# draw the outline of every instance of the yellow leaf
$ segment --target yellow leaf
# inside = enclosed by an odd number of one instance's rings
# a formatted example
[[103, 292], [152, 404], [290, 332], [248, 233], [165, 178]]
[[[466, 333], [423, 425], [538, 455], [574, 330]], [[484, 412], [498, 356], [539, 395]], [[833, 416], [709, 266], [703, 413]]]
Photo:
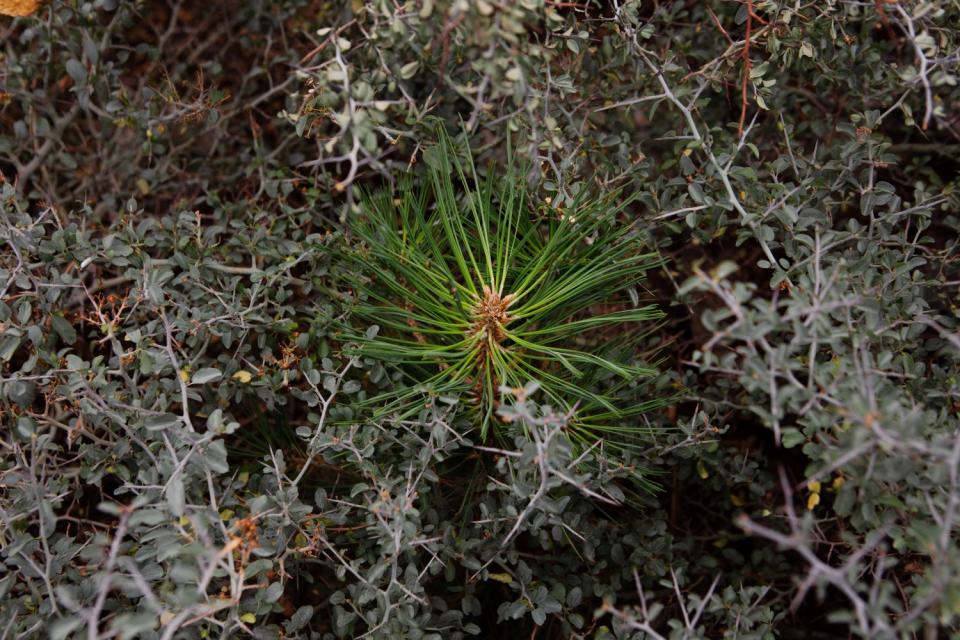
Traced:
[[245, 370], [239, 370], [232, 375], [232, 379], [236, 380], [244, 384], [249, 383], [252, 379], [252, 374]]
[[184, 382], [188, 382], [189, 380], [189, 374], [185, 369], [181, 369], [179, 372], [179, 376], [180, 380]]
[[821, 483], [815, 480], [813, 481], [808, 481], [807, 486], [808, 490], [812, 493], [819, 493], [821, 490]]
[[234, 511], [230, 509], [225, 509], [220, 512], [220, 517], [222, 521], [227, 521], [235, 515]]
[[252, 624], [256, 622], [256, 616], [251, 613], [246, 613], [241, 616], [240, 619], [243, 623]]
[[833, 489], [838, 492], [842, 487], [844, 485], [845, 479], [842, 475], [837, 475], [834, 479], [832, 483]]
[[808, 499], [807, 504], [807, 509], [811, 511], [820, 503], [820, 493], [811, 493]]
[[507, 573], [492, 573], [488, 575], [490, 579], [506, 584], [510, 584], [513, 580], [511, 575]]
[[696, 467], [698, 475], [702, 480], [706, 480], [710, 475], [708, 470], [706, 466], [702, 460], [698, 460]]

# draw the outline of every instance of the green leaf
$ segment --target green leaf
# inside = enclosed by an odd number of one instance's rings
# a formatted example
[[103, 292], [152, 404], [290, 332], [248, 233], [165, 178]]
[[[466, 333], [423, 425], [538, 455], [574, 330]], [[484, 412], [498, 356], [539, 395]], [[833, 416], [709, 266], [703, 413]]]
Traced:
[[69, 616], [64, 618], [58, 618], [52, 621], [47, 629], [48, 638], [52, 640], [64, 640], [67, 638], [85, 622], [83, 618], [79, 616]]
[[788, 449], [803, 443], [806, 439], [802, 433], [796, 429], [791, 427], [783, 429], [781, 433], [781, 443], [783, 447]]
[[159, 431], [180, 425], [182, 421], [181, 417], [170, 413], [166, 413], [162, 414], [149, 416], [145, 419], [144, 424], [147, 429], [151, 431]]
[[266, 590], [264, 594], [264, 601], [271, 603], [277, 602], [283, 593], [283, 585], [279, 582], [273, 582]]
[[79, 85], [85, 84], [87, 77], [87, 71], [85, 66], [77, 59], [71, 58], [65, 63], [65, 69], [72, 79]]
[[290, 634], [298, 632], [306, 626], [310, 621], [314, 612], [314, 608], [309, 605], [305, 605], [298, 608], [290, 618], [284, 625], [286, 633]]
[[73, 326], [64, 318], [60, 315], [54, 314], [51, 318], [52, 325], [55, 331], [67, 345], [71, 345], [75, 343], [77, 339], [77, 333]]
[[185, 490], [183, 480], [179, 473], [169, 480], [165, 492], [168, 506], [172, 514], [178, 517], [184, 515], [185, 499]]
[[202, 368], [195, 372], [192, 377], [192, 384], [202, 384], [220, 379], [222, 376], [222, 372], [216, 368]]
[[7, 335], [0, 337], [0, 360], [7, 363], [12, 357], [20, 345], [22, 339], [18, 336]]
[[413, 77], [416, 73], [419, 68], [419, 62], [415, 61], [403, 65], [399, 71], [399, 76], [403, 79], [407, 80]]

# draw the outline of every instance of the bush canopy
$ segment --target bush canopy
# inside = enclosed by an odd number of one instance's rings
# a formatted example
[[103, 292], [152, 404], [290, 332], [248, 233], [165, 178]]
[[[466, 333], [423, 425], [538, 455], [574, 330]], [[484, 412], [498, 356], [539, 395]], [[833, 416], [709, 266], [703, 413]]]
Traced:
[[629, 640], [716, 638], [933, 638], [960, 635], [960, 86], [960, 5], [954, 0], [676, 0], [401, 0], [198, 2], [187, 0], [0, 0], [0, 594], [0, 638], [576, 638]]

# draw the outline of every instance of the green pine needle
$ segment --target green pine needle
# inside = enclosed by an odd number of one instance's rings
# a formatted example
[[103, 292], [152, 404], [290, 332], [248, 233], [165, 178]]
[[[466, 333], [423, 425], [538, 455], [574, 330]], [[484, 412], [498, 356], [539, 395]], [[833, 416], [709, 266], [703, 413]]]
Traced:
[[[363, 197], [360, 218], [352, 228], [363, 243], [355, 257], [358, 269], [368, 275], [359, 279], [360, 300], [353, 314], [382, 328], [375, 336], [357, 336], [363, 356], [400, 365], [414, 383], [368, 400], [384, 413], [416, 414], [422, 406], [424, 389], [436, 395], [458, 394], [473, 399], [482, 439], [497, 422], [494, 417], [501, 385], [518, 388], [535, 379], [555, 408], [576, 413], [569, 426], [570, 438], [591, 444], [601, 437], [617, 445], [631, 446], [645, 430], [629, 418], [664, 402], [638, 398], [637, 382], [655, 372], [633, 360], [639, 340], [649, 334], [663, 314], [653, 306], [632, 306], [628, 294], [659, 261], [656, 254], [644, 252], [628, 226], [619, 225], [616, 216], [628, 200], [616, 191], [598, 199], [585, 193], [564, 209], [531, 203], [522, 173], [510, 166], [499, 176], [491, 169], [485, 178], [478, 177], [469, 154], [462, 159], [451, 141], [441, 130], [439, 143], [425, 153], [429, 182], [418, 189], [405, 179], [397, 189]], [[628, 406], [622, 401], [625, 391], [634, 403]]]

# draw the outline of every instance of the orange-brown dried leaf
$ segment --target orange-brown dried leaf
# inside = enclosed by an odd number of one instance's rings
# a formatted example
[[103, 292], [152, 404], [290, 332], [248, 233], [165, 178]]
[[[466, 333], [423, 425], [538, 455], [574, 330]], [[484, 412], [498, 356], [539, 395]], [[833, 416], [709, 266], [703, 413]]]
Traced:
[[18, 17], [28, 16], [34, 13], [40, 7], [41, 3], [39, 0], [0, 0], [0, 15], [4, 15]]

